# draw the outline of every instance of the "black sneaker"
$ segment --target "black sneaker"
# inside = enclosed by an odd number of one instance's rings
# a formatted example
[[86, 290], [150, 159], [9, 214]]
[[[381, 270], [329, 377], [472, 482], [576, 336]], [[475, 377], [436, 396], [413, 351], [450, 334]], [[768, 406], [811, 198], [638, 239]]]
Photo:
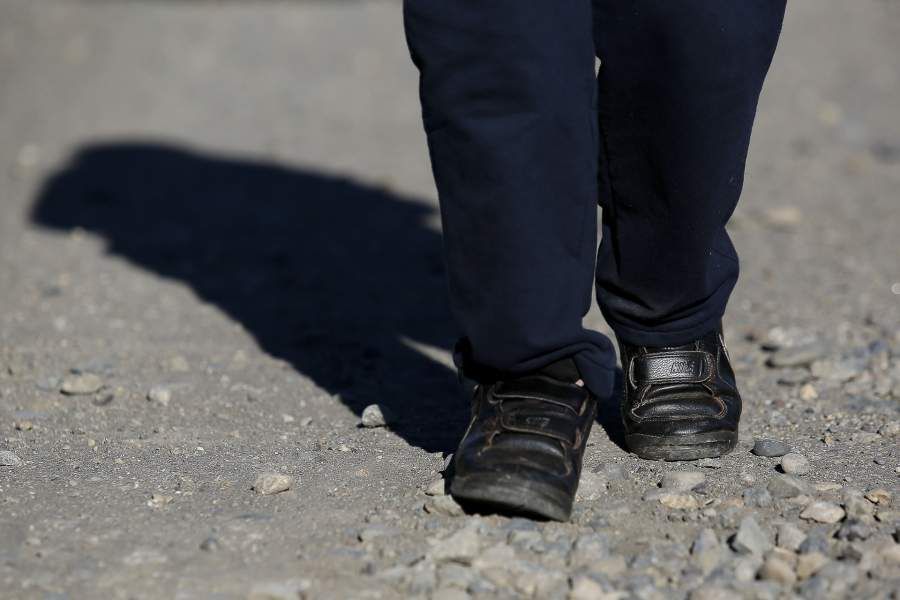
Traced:
[[619, 342], [625, 382], [625, 393], [621, 411], [625, 429], [625, 440], [630, 450], [642, 458], [667, 461], [686, 460], [720, 456], [733, 450], [738, 440], [738, 425], [741, 412], [741, 402], [720, 327], [690, 344], [668, 347], [635, 346]]
[[596, 401], [579, 382], [578, 371], [572, 359], [564, 359], [538, 372], [520, 377], [479, 384], [473, 393], [473, 417], [454, 457], [454, 473], [450, 488], [451, 495], [465, 507], [560, 521], [569, 520], [579, 479], [585, 445], [596, 413]]

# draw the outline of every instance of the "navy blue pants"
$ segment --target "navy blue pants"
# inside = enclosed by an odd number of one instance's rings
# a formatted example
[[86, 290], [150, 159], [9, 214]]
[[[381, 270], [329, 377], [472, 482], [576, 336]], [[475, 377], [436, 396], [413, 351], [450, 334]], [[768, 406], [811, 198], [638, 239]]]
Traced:
[[[741, 191], [746, 156], [758, 98], [780, 31], [786, 0], [404, 0], [405, 25], [412, 58], [419, 70], [422, 113], [440, 202], [452, 309], [464, 335], [461, 346], [464, 364], [514, 374], [540, 368], [564, 356], [573, 356], [588, 387], [602, 398], [610, 394], [615, 356], [609, 339], [582, 326], [594, 283], [601, 312], [620, 339], [640, 345], [661, 346], [690, 342], [718, 325], [738, 275], [738, 257], [725, 229]], [[602, 207], [602, 238], [597, 252], [597, 203]]]

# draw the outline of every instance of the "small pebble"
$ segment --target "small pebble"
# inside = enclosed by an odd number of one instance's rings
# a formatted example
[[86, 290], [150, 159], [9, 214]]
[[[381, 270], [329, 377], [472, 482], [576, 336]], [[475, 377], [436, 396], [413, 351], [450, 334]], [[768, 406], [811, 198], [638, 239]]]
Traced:
[[660, 488], [681, 491], [689, 491], [696, 488], [706, 482], [706, 477], [701, 471], [672, 471], [664, 473], [660, 484]]
[[789, 446], [780, 441], [771, 439], [762, 438], [755, 440], [754, 445], [751, 451], [755, 455], [763, 457], [780, 457], [790, 452], [791, 450]]
[[438, 478], [431, 482], [425, 489], [425, 493], [430, 496], [444, 496], [446, 492], [445, 478]]
[[22, 465], [23, 461], [13, 452], [4, 450], [5, 451], [0, 451], [0, 466], [10, 466], [14, 467]]
[[810, 470], [810, 466], [809, 462], [805, 456], [799, 453], [791, 452], [786, 454], [781, 458], [780, 465], [783, 472], [790, 475], [804, 475], [808, 474]]
[[370, 428], [384, 427], [392, 422], [392, 416], [390, 412], [377, 404], [371, 404], [364, 409], [361, 418], [361, 423], [363, 427]]
[[33, 428], [33, 423], [30, 421], [18, 421], [14, 423], [14, 429], [18, 431], [31, 431]]
[[737, 552], [741, 554], [748, 554], [761, 555], [772, 548], [772, 544], [767, 534], [758, 524], [752, 516], [747, 516], [742, 519], [737, 532], [731, 541], [731, 547]]
[[788, 523], [784, 523], [778, 526], [776, 540], [777, 546], [792, 551], [797, 551], [806, 538], [806, 534], [801, 530], [792, 524]]
[[293, 477], [286, 475], [275, 473], [263, 473], [258, 476], [253, 485], [253, 490], [260, 495], [272, 495], [286, 491], [294, 485], [295, 481]]
[[877, 488], [879, 489], [874, 489], [865, 494], [865, 498], [876, 505], [883, 506], [890, 506], [892, 499], [892, 494], [885, 489]]
[[796, 568], [797, 579], [804, 580], [814, 575], [826, 565], [829, 561], [827, 556], [819, 552], [810, 552], [812, 553], [803, 554], [798, 557]]
[[449, 495], [435, 496], [428, 499], [424, 505], [425, 511], [431, 514], [435, 514], [447, 516], [461, 516], [465, 513], [456, 501]]
[[103, 382], [101, 378], [95, 374], [91, 373], [80, 373], [68, 375], [64, 378], [60, 386], [61, 393], [68, 395], [88, 395], [98, 392], [103, 386]]
[[762, 565], [758, 574], [761, 580], [771, 580], [787, 586], [793, 585], [796, 581], [797, 577], [790, 565], [785, 561], [780, 558], [773, 556], [769, 556]]
[[171, 391], [168, 387], [160, 385], [155, 385], [147, 392], [147, 399], [152, 402], [158, 403], [165, 407], [169, 405], [172, 397]]
[[776, 474], [768, 482], [767, 489], [773, 498], [778, 499], [792, 498], [809, 494], [810, 489], [806, 482], [788, 474]]
[[480, 549], [480, 538], [474, 528], [466, 527], [435, 543], [430, 554], [435, 563], [454, 562], [466, 565], [470, 564], [478, 554]]
[[840, 506], [831, 502], [823, 501], [814, 501], [805, 508], [800, 514], [800, 518], [817, 522], [829, 524], [838, 522], [843, 519], [846, 513]]

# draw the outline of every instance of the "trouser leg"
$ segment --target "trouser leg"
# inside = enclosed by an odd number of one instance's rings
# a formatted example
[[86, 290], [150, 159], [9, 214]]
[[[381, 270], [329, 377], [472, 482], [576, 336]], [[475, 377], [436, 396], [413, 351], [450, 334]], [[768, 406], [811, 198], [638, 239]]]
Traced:
[[598, 105], [601, 136], [600, 154], [601, 200], [603, 207], [602, 238], [597, 263], [597, 294], [601, 310], [619, 338], [633, 344], [655, 346], [687, 343], [716, 328], [738, 276], [738, 257], [724, 227], [740, 196], [749, 140], [760, 90], [775, 49], [785, 7], [785, 0], [677, 0], [594, 0], [595, 39], [601, 64], [598, 79]]
[[511, 373], [526, 372], [571, 354], [590, 389], [603, 396], [610, 391], [613, 355], [607, 338], [583, 328], [582, 319], [590, 305], [596, 238], [597, 156], [593, 33], [590, 0], [405, 0], [405, 22], [411, 54], [421, 73], [421, 100], [433, 170], [440, 200], [452, 309], [468, 343], [470, 359], [478, 365]]

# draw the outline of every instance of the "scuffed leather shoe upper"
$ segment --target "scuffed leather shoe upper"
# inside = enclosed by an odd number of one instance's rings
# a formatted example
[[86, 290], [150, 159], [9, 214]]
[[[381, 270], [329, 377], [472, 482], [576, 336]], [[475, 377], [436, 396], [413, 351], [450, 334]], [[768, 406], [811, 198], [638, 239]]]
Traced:
[[637, 433], [661, 436], [689, 435], [717, 431], [737, 431], [741, 410], [741, 401], [720, 328], [689, 344], [670, 347], [635, 346], [620, 342], [620, 347], [625, 383], [625, 394], [622, 410], [623, 420], [627, 434]]

